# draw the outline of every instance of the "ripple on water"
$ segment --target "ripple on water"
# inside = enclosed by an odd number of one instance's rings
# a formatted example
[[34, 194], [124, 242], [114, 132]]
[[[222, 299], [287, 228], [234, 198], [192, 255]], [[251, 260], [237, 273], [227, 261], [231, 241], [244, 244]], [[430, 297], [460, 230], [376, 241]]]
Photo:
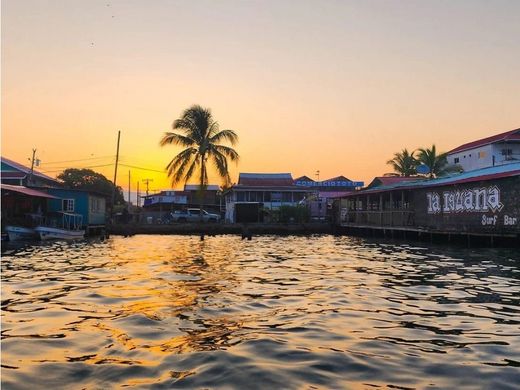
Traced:
[[512, 251], [487, 249], [476, 251], [462, 249], [416, 247], [405, 244], [332, 236], [292, 237], [256, 237], [250, 242], [231, 236], [211, 237], [202, 242], [195, 236], [137, 236], [103, 241], [53, 242], [4, 248], [2, 259], [2, 388], [52, 388], [106, 388], [128, 386], [143, 388], [412, 388], [515, 388], [520, 381], [520, 255]]

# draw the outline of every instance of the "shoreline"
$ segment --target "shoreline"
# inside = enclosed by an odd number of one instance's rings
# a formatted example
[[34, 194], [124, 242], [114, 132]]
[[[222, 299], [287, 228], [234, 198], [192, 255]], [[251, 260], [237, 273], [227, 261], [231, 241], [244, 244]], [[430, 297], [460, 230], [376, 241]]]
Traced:
[[107, 226], [107, 233], [110, 235], [121, 235], [125, 236], [139, 234], [163, 234], [192, 235], [196, 234], [201, 235], [220, 235], [224, 234], [243, 235], [268, 235], [272, 234], [287, 235], [334, 234], [334, 226], [327, 223], [280, 224], [231, 224], [191, 223], [181, 223], [183, 224], [159, 225], [144, 225], [122, 224]]

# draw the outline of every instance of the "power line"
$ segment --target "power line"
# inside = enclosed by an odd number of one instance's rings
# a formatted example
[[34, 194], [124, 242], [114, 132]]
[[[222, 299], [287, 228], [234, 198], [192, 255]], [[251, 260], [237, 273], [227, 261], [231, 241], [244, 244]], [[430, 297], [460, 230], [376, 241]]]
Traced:
[[[82, 167], [80, 168], [71, 168], [74, 169], [85, 169], [103, 167], [115, 165], [112, 163], [109, 164], [99, 165]], [[44, 173], [48, 173], [61, 172], [65, 169], [72, 169], [69, 167], [67, 168], [55, 170], [43, 170], [40, 172]]]
[[149, 168], [140, 167], [126, 164], [120, 163], [119, 165], [131, 168], [147, 171], [150, 171], [160, 173], [165, 173], [165, 171], [164, 170], [160, 170]]
[[114, 158], [113, 154], [109, 156], [103, 156], [88, 158], [73, 160], [69, 160], [50, 162], [45, 162], [46, 166], [48, 164], [54, 164], [71, 162], [75, 162], [92, 160], [108, 158]]

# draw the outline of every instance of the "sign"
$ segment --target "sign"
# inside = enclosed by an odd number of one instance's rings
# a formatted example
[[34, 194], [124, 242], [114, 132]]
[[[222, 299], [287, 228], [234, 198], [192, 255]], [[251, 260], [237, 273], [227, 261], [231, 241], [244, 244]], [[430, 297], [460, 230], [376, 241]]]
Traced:
[[365, 183], [359, 181], [357, 182], [341, 180], [342, 181], [305, 181], [296, 181], [295, 184], [296, 186], [319, 187], [345, 187], [349, 188], [362, 187]]
[[490, 186], [465, 190], [445, 191], [441, 194], [437, 192], [429, 192], [426, 194], [427, 200], [427, 210], [428, 214], [448, 213], [477, 212], [499, 212], [503, 209], [503, 205], [500, 201], [500, 189], [496, 186]]

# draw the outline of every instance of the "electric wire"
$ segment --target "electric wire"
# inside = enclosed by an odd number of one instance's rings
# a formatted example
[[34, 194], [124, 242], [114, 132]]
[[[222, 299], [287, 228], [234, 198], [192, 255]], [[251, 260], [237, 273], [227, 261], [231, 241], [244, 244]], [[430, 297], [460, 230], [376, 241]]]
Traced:
[[42, 162], [42, 164], [48, 165], [52, 164], [56, 164], [72, 162], [77, 162], [84, 161], [101, 159], [110, 158], [115, 158], [114, 154], [109, 156], [103, 156], [80, 159], [72, 160], [68, 160], [49, 162]]

